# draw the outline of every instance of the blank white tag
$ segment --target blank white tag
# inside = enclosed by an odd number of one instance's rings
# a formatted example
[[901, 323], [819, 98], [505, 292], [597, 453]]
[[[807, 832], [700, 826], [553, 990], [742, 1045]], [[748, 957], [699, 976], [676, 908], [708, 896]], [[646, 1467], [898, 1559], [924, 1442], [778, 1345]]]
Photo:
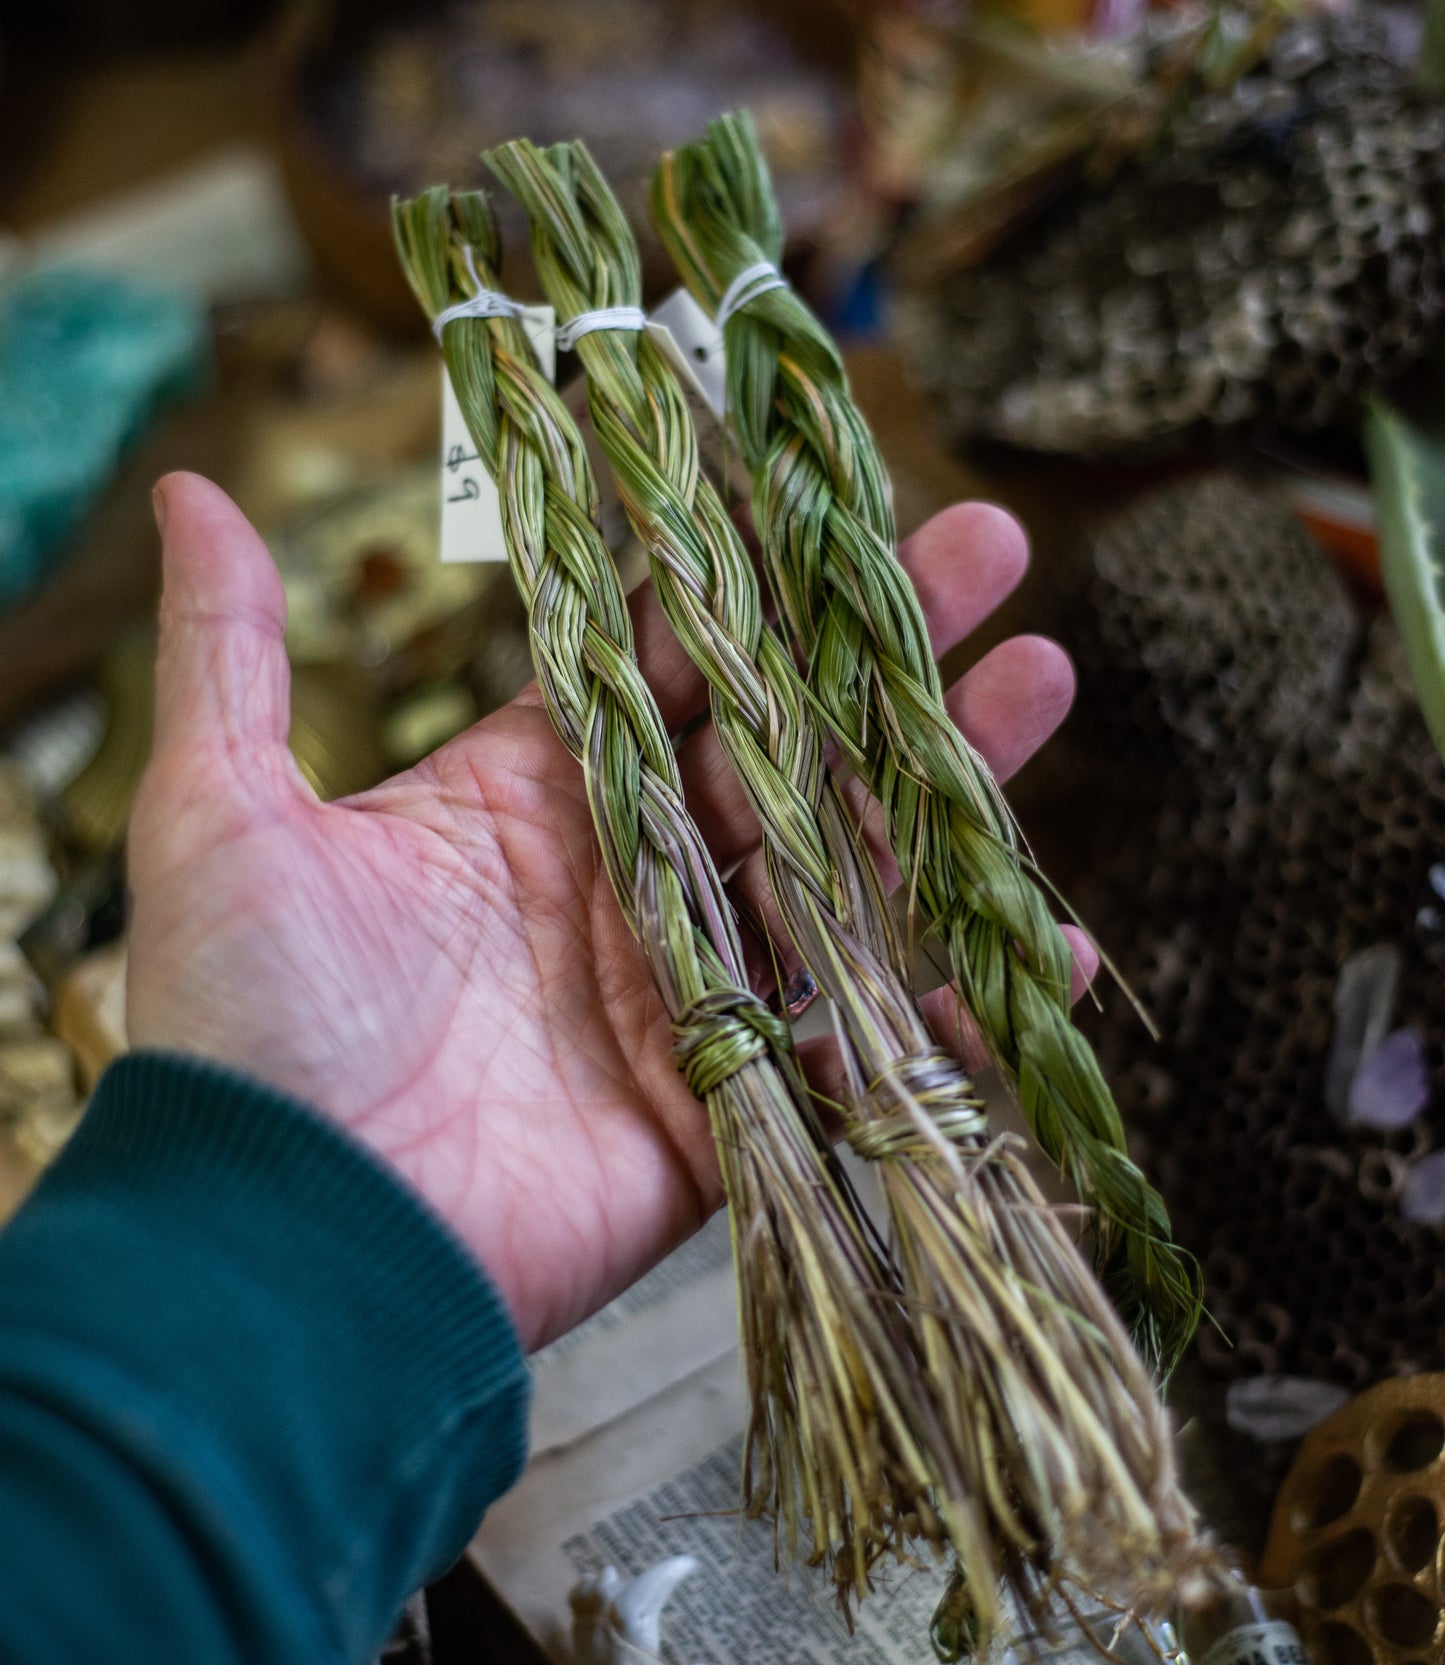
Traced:
[[[507, 557], [498, 489], [476, 451], [443, 362], [441, 374], [442, 400], [442, 425], [440, 479], [440, 560], [448, 564], [506, 561]], [[549, 381], [555, 378], [555, 311], [549, 306], [527, 307], [521, 321]]]
[[650, 323], [661, 326], [669, 332], [692, 377], [718, 419], [724, 416], [726, 382], [723, 338], [713, 321], [685, 288], [678, 288], [650, 313]]
[[701, 462], [713, 481], [726, 492], [742, 484], [728, 476], [737, 472], [736, 446], [730, 444], [724, 416], [725, 394], [725, 362], [722, 338], [715, 325], [685, 289], [678, 289], [654, 310], [647, 325], [647, 333], [675, 373], [692, 414]]

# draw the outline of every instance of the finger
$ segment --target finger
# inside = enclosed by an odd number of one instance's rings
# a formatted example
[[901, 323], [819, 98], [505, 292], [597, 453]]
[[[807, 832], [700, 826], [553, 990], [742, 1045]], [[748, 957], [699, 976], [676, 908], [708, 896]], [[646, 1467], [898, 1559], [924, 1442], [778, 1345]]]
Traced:
[[1073, 666], [1063, 649], [1047, 638], [1021, 635], [999, 644], [949, 690], [944, 699], [950, 715], [989, 766], [997, 780], [1004, 781], [1017, 772], [1060, 725], [1072, 704], [1075, 686]]
[[984, 502], [956, 504], [931, 518], [899, 547], [899, 558], [912, 579], [928, 623], [930, 641], [935, 657], [940, 657], [977, 626], [1014, 590], [1028, 568], [1028, 540], [1019, 522], [1005, 510]]
[[651, 581], [640, 585], [628, 598], [639, 666], [655, 697], [666, 729], [674, 734], [708, 706], [707, 683], [670, 627]]
[[844, 1132], [846, 1112], [855, 1099], [855, 1084], [851, 1079], [838, 1040], [832, 1035], [815, 1035], [798, 1043], [796, 1049], [798, 1061], [806, 1082], [817, 1100], [830, 1134], [836, 1141]]
[[759, 845], [762, 828], [736, 773], [723, 750], [714, 726], [708, 721], [678, 747], [678, 761], [686, 803], [719, 867], [725, 870]]
[[174, 473], [160, 480], [153, 495], [164, 548], [156, 680], [155, 745], [157, 754], [200, 748], [234, 765], [284, 753], [289, 726], [290, 673], [284, 647], [286, 609], [283, 584], [264, 544], [239, 510], [219, 488], [195, 474]]
[[[1008, 779], [1056, 729], [1072, 703], [1075, 682], [1071, 661], [1061, 648], [1044, 637], [1022, 636], [1000, 644], [953, 686], [946, 695], [946, 708], [1001, 782]], [[759, 842], [760, 830], [754, 812], [722, 750], [715, 731], [709, 724], [687, 740], [678, 753], [687, 802], [719, 864], [725, 867], [747, 855]], [[899, 878], [879, 808], [864, 783], [850, 777], [840, 784], [855, 819], [860, 822], [886, 889], [896, 888]]]
[[742, 862], [727, 883], [727, 891], [743, 925], [744, 951], [751, 987], [768, 998], [779, 987], [787, 988], [800, 968], [801, 960], [775, 901], [763, 851], [755, 848]]
[[954, 985], [949, 984], [932, 990], [919, 998], [919, 1006], [935, 1038], [941, 1046], [959, 1058], [971, 1075], [981, 1073], [990, 1063], [989, 1052], [978, 1025]]
[[[986, 503], [959, 504], [935, 516], [900, 546], [899, 555], [916, 588], [928, 618], [932, 651], [945, 654], [1006, 597], [1023, 575], [1028, 561], [1027, 541], [1019, 524], [1006, 512]], [[719, 863], [725, 866], [753, 847], [759, 835], [753, 811], [722, 756], [715, 732], [704, 726], [681, 747], [678, 755], [689, 805]], [[650, 585], [632, 597], [640, 655], [673, 732], [704, 708], [707, 696], [705, 682], [692, 668], [672, 634]], [[894, 873], [883, 839], [869, 839], [886, 872]], [[1057, 663], [1042, 666], [1046, 681], [1039, 695], [1052, 698], [1048, 677], [1057, 675]], [[990, 682], [985, 677], [981, 705], [989, 705]], [[985, 729], [997, 729], [997, 711], [993, 710]], [[1026, 712], [1025, 723], [1037, 728], [1033, 713]], [[864, 800], [856, 795], [850, 799], [858, 812]]]
[[1073, 958], [1070, 997], [1071, 1004], [1076, 1003], [1092, 984], [1099, 970], [1100, 958], [1098, 950], [1085, 931], [1074, 925], [1065, 924], [1060, 928], [1070, 947]]

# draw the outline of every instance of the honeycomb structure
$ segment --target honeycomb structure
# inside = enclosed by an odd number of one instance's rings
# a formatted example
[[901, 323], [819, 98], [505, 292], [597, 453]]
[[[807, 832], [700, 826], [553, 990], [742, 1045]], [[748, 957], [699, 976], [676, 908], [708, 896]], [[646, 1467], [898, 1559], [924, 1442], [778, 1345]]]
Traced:
[[[1100, 1050], [1141, 1161], [1163, 1190], [1180, 1240], [1202, 1259], [1213, 1325], [1201, 1328], [1200, 1363], [1215, 1381], [1282, 1372], [1358, 1388], [1397, 1372], [1445, 1368], [1445, 1266], [1439, 1227], [1405, 1220], [1398, 1203], [1411, 1162], [1445, 1143], [1445, 902], [1435, 889], [1445, 857], [1445, 769], [1419, 713], [1398, 639], [1389, 618], [1361, 619], [1326, 562], [1285, 507], [1233, 475], [1211, 474], [1160, 487], [1118, 516], [1093, 540], [1093, 611], [1075, 646], [1096, 777], [1109, 798], [1100, 858], [1077, 898], [1162, 1032], [1151, 1045], [1121, 992], [1106, 992]], [[1395, 1022], [1423, 1033], [1432, 1101], [1413, 1126], [1387, 1134], [1343, 1123], [1326, 1108], [1323, 1086], [1339, 969], [1350, 956], [1379, 942], [1397, 945], [1404, 959]]]
[[1401, 13], [1363, 4], [1338, 16], [1316, 14], [1283, 31], [1252, 69], [1227, 87], [1199, 86], [1155, 143], [1109, 177], [1076, 190], [991, 260], [904, 300], [898, 312], [900, 338], [960, 435], [1073, 454], [1154, 449], [1205, 429], [1309, 432], [1336, 425], [1369, 390], [1394, 380], [1445, 333], [1445, 103], [1415, 85], [1413, 38], [1401, 39]]

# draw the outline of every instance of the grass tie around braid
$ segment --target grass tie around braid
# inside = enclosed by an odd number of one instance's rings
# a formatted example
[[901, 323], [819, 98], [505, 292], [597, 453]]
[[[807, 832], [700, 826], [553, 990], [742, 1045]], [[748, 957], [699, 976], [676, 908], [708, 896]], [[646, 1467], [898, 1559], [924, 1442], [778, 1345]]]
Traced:
[[[758, 814], [776, 903], [803, 961], [832, 1004], [854, 1091], [843, 1109], [851, 1141], [878, 1165], [912, 1319], [937, 1399], [938, 1439], [927, 1448], [933, 1501], [918, 1508], [919, 1535], [955, 1548], [987, 1634], [997, 1621], [997, 1580], [1022, 1600], [1043, 1580], [1109, 1589], [1146, 1604], [1169, 1593], [1177, 1563], [1193, 1551], [1192, 1514], [1177, 1487], [1169, 1435], [1148, 1379], [1106, 1298], [1006, 1140], [988, 1141], [981, 1111], [960, 1065], [935, 1044], [912, 997], [876, 870], [830, 779], [808, 695], [789, 653], [764, 622], [757, 576], [721, 501], [699, 467], [696, 437], [681, 389], [649, 337], [634, 330], [604, 329], [579, 340], [593, 422], [633, 525], [648, 551], [662, 608], [712, 689], [712, 717], [721, 744]], [[582, 145], [541, 150], [521, 140], [489, 154], [489, 164], [527, 209], [541, 285], [563, 321], [606, 308], [637, 306], [641, 291], [636, 247], [619, 207]], [[856, 1585], [857, 1568], [839, 1565], [840, 1583]]]
[[[898, 1297], [898, 1278], [842, 1175], [797, 1070], [786, 1028], [749, 989], [734, 923], [718, 874], [684, 805], [673, 748], [635, 657], [629, 616], [615, 565], [599, 531], [596, 483], [575, 424], [536, 365], [524, 332], [512, 318], [459, 317], [442, 329], [447, 368], [478, 453], [499, 485], [509, 562], [528, 609], [538, 682], [557, 733], [582, 766], [609, 878], [674, 1024], [678, 1064], [710, 1115], [730, 1209], [739, 1290], [740, 1328], [752, 1405], [744, 1482], [749, 1510], [774, 1514], [782, 1547], [792, 1556], [806, 1532], [817, 1555], [837, 1554], [864, 1569], [911, 1511], [926, 1481], [919, 1449], [934, 1436], [921, 1371]], [[429, 319], [497, 279], [497, 234], [485, 197], [436, 189], [392, 208], [396, 240], [407, 275]]]
[[[767, 571], [787, 630], [809, 665], [809, 682], [836, 738], [879, 798], [900, 870], [925, 923], [946, 945], [951, 969], [993, 1055], [1017, 1086], [1022, 1108], [1040, 1144], [1093, 1209], [1099, 1270], [1146, 1355], [1167, 1373], [1192, 1335], [1202, 1307], [1197, 1267], [1172, 1244], [1165, 1204], [1128, 1156], [1122, 1120], [1091, 1048], [1070, 1019], [1070, 952], [1019, 849], [1012, 822], [989, 770], [949, 719], [921, 608], [897, 557], [890, 487], [875, 441], [852, 400], [838, 348], [793, 290], [756, 284], [724, 321], [729, 402], [746, 465], [755, 476], [754, 511]], [[712, 313], [741, 274], [779, 262], [784, 240], [770, 181], [749, 116], [735, 114], [712, 123], [706, 138], [666, 156], [653, 183], [653, 213], [659, 231], [693, 296]]]

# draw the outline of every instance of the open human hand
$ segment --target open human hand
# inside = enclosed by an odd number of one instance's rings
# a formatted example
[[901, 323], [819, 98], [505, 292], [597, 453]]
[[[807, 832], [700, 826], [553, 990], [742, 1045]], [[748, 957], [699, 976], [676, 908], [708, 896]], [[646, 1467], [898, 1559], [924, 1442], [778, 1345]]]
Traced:
[[[155, 492], [164, 550], [154, 753], [135, 806], [128, 850], [133, 895], [127, 1020], [133, 1044], [200, 1055], [239, 1068], [312, 1104], [378, 1153], [449, 1223], [499, 1287], [530, 1349], [591, 1313], [701, 1224], [722, 1198], [708, 1121], [674, 1066], [671, 1024], [615, 901], [601, 862], [580, 770], [554, 734], [535, 686], [398, 777], [334, 804], [319, 801], [288, 753], [289, 689], [282, 582], [260, 538], [219, 488], [194, 475], [173, 474]], [[692, 729], [707, 692], [646, 591], [632, 601], [640, 660], [672, 732], [689, 732], [678, 753], [689, 805], [745, 911], [769, 916], [757, 825], [708, 725]], [[902, 546], [942, 654], [1013, 590], [1027, 562], [1023, 532], [1003, 511], [978, 503], [945, 510]], [[948, 692], [949, 710], [1002, 779], [1019, 767], [1060, 723], [1073, 695], [1072, 669], [1061, 649], [1040, 637], [1017, 637], [995, 648]], [[943, 1040], [959, 1033], [957, 999], [945, 988], [924, 1001]], [[1075, 935], [1076, 961], [1091, 974], [1093, 952]], [[808, 1061], [826, 1079], [826, 1047]]]

